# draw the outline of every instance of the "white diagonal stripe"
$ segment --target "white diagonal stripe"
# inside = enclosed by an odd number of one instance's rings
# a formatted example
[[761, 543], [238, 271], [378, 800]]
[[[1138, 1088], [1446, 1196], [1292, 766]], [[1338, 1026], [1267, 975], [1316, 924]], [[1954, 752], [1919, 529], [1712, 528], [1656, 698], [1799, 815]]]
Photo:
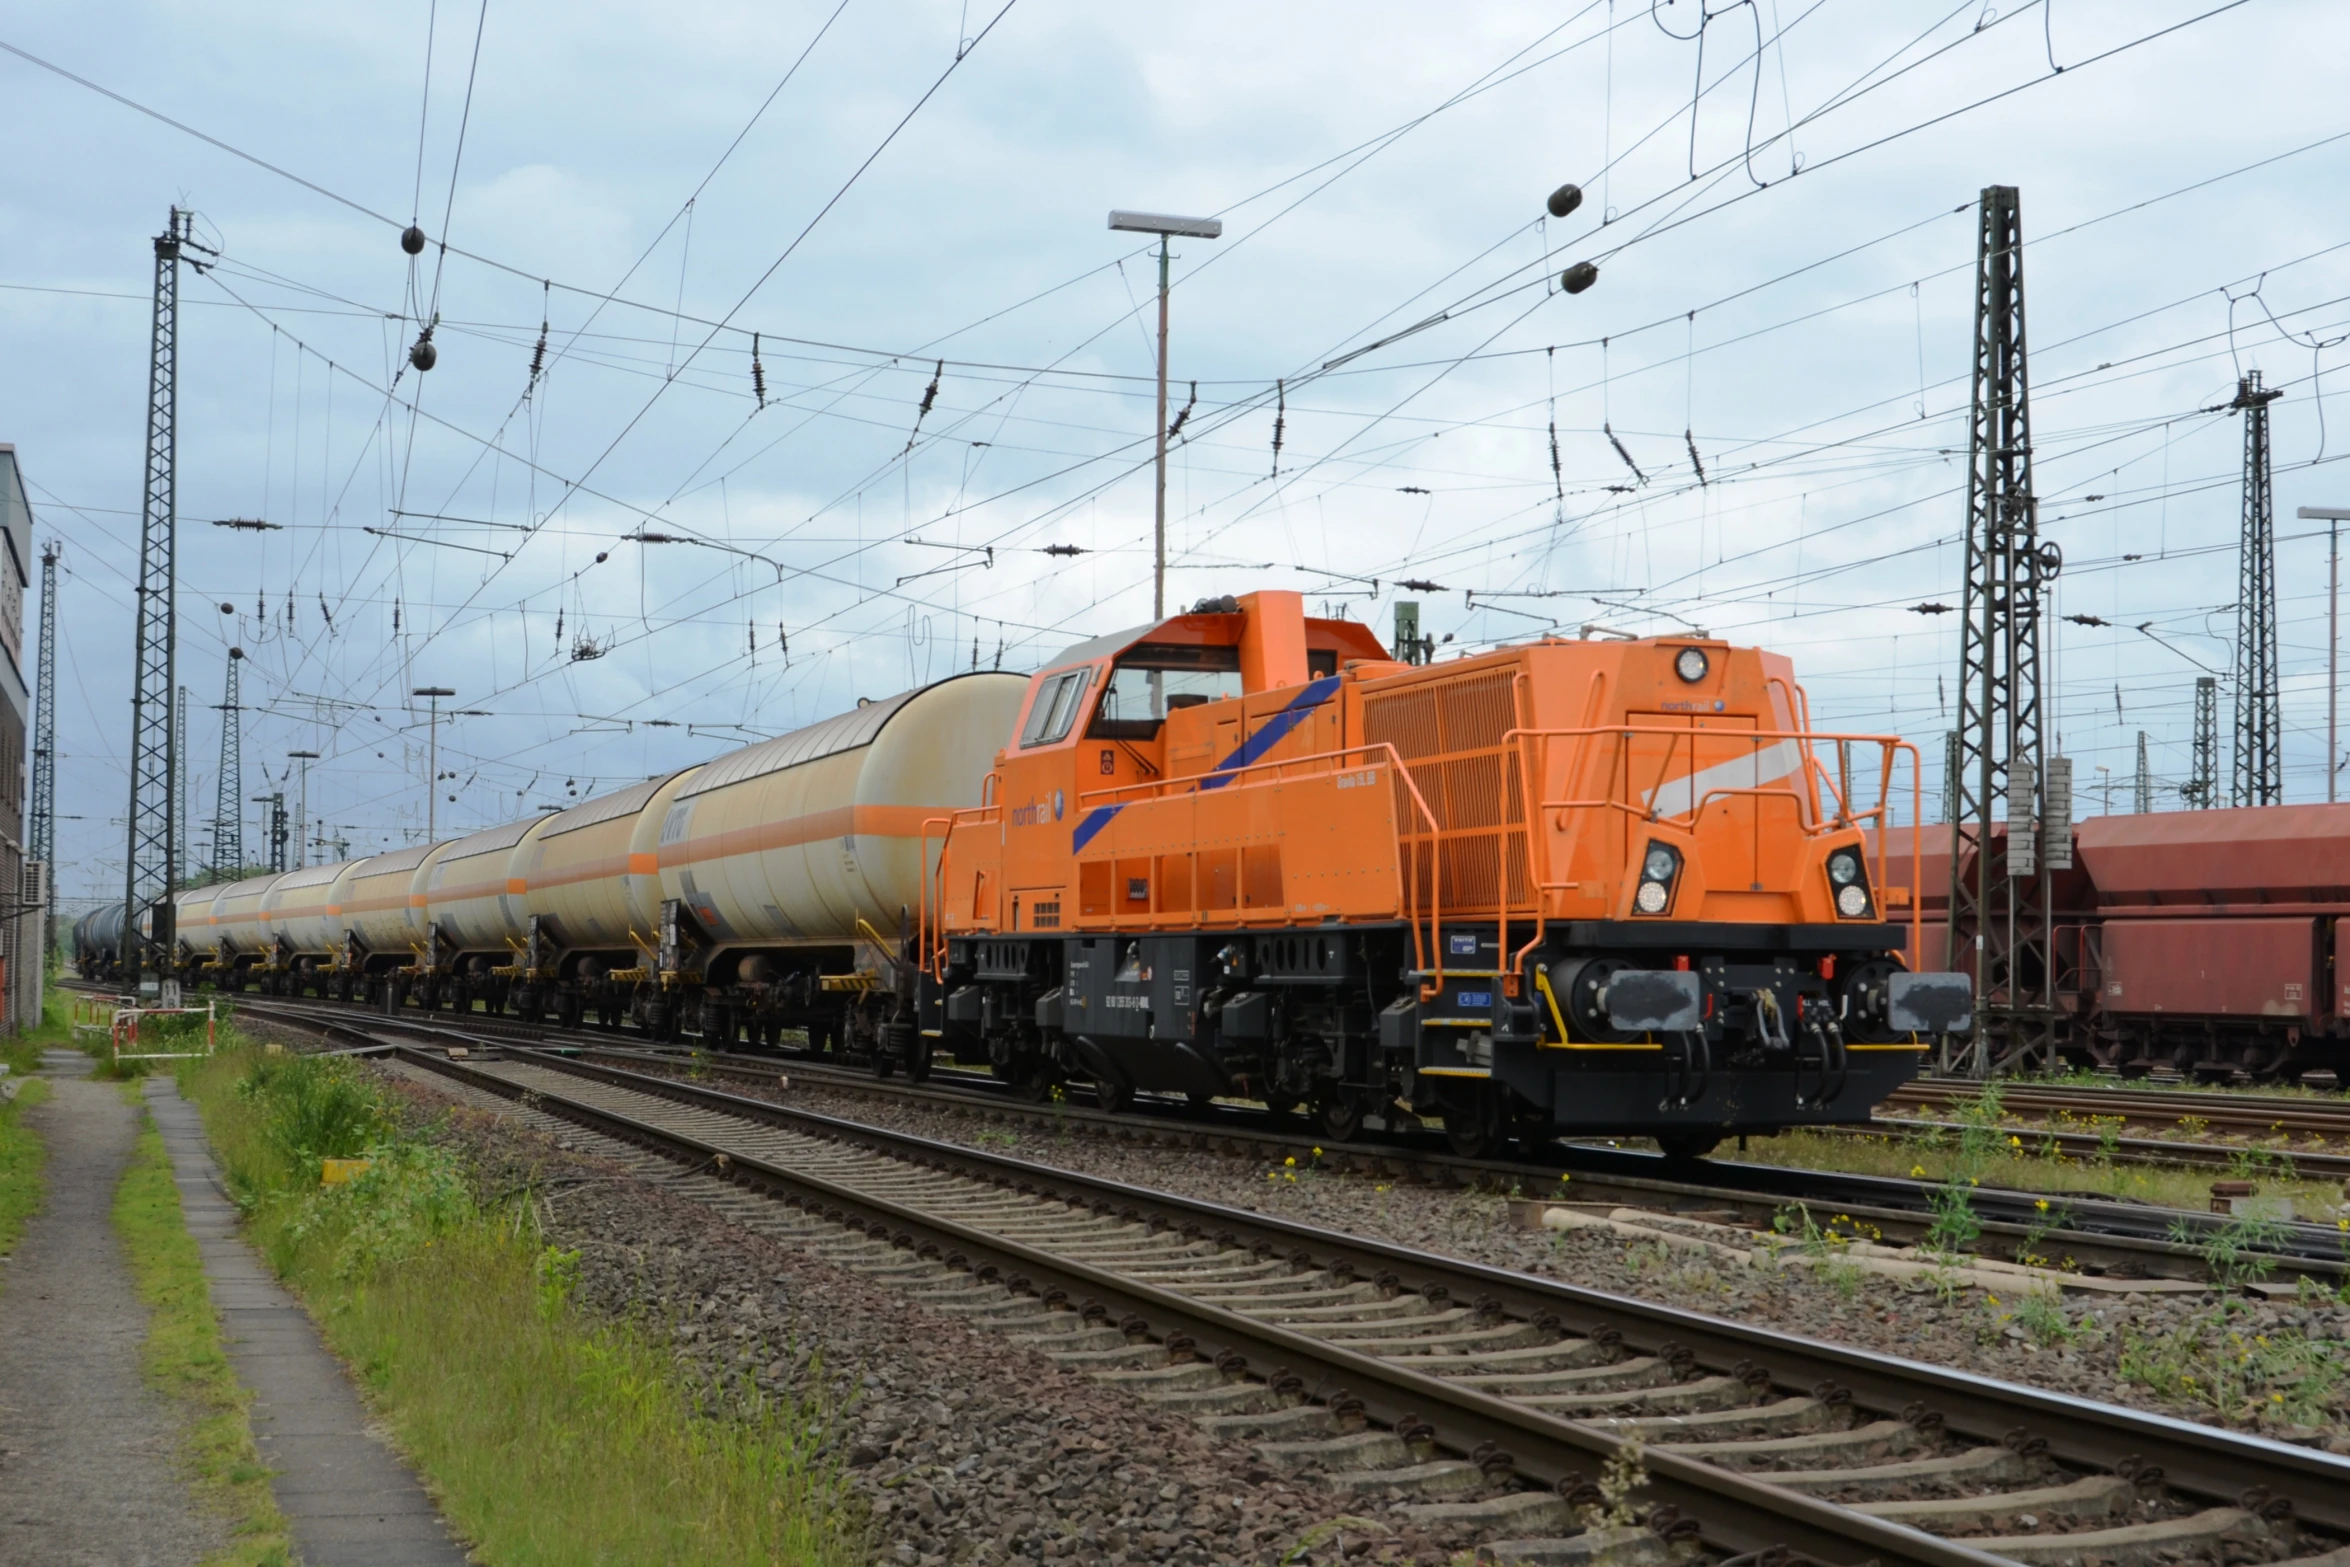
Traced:
[[[1689, 813], [1696, 802], [1715, 790], [1758, 788], [1781, 781], [1801, 771], [1803, 756], [1801, 742], [1788, 738], [1713, 765], [1667, 780], [1650, 793], [1647, 802], [1653, 813], [1667, 818]], [[1715, 739], [1717, 733], [1699, 731], [1700, 742]]]

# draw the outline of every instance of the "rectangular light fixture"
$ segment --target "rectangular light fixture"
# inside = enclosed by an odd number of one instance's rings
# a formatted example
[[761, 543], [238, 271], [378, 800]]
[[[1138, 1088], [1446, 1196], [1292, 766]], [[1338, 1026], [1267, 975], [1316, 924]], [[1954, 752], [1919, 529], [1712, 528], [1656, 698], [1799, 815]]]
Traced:
[[1221, 238], [1223, 226], [1220, 220], [1211, 218], [1196, 218], [1141, 212], [1113, 210], [1109, 215], [1108, 227], [1112, 230], [1214, 239]]

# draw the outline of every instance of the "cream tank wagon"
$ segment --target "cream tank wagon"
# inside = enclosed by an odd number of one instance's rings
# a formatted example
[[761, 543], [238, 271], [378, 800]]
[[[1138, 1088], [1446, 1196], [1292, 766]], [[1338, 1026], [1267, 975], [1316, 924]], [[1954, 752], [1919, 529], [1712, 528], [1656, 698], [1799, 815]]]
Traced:
[[[512, 1012], [531, 1020], [626, 1022], [660, 1038], [694, 1028], [707, 1039], [773, 1042], [784, 1029], [805, 1029], [811, 1045], [872, 1055], [881, 1069], [922, 1058], [910, 1025], [886, 1023], [913, 980], [907, 932], [948, 813], [976, 805], [1028, 688], [1023, 676], [985, 671], [952, 677], [558, 812], [377, 856], [187, 891], [177, 900], [182, 982], [420, 1008]], [[112, 963], [112, 948], [77, 942], [85, 973]]]

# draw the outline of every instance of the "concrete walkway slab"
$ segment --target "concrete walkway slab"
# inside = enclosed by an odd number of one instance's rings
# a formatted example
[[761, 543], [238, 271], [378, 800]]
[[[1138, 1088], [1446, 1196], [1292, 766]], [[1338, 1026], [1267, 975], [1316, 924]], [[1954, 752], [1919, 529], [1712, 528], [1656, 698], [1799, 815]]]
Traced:
[[170, 1152], [191, 1234], [196, 1236], [224, 1328], [224, 1346], [240, 1381], [253, 1392], [252, 1425], [262, 1459], [274, 1471], [272, 1485], [306, 1567], [462, 1567], [468, 1557], [452, 1540], [429, 1497], [405, 1461], [370, 1429], [364, 1405], [297, 1300], [275, 1281], [235, 1231], [236, 1211], [222, 1189], [199, 1116], [169, 1078], [149, 1078], [145, 1086], [151, 1112]]
[[47, 1148], [48, 1197], [0, 1274], [0, 1565], [22, 1567], [178, 1567], [201, 1560], [226, 1544], [226, 1529], [196, 1508], [178, 1465], [179, 1416], [143, 1379], [141, 1356], [150, 1321], [110, 1218], [116, 1189], [135, 1148], [138, 1117], [113, 1084], [88, 1081], [89, 1057], [58, 1050], [44, 1060], [43, 1073], [55, 1080], [51, 1101], [23, 1113]]

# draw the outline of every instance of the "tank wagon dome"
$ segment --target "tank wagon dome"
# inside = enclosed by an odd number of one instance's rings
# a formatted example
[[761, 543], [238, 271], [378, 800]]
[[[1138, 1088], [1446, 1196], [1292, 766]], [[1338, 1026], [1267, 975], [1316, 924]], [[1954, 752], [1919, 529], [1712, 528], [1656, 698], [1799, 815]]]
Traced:
[[361, 946], [368, 952], [406, 955], [423, 931], [411, 902], [417, 870], [444, 845], [430, 842], [380, 854], [360, 863], [342, 891], [340, 921], [345, 931], [356, 935]]
[[752, 945], [795, 940], [851, 942], [877, 934], [894, 939], [901, 911], [920, 908], [925, 865], [935, 863], [942, 823], [956, 809], [977, 805], [997, 753], [1007, 744], [1029, 684], [1027, 676], [991, 671], [962, 674], [889, 697], [711, 761], [685, 783], [661, 817], [658, 847], [662, 897], [677, 900], [719, 944]]
[[364, 859], [299, 868], [280, 877], [264, 897], [262, 906], [271, 934], [282, 939], [293, 952], [322, 955], [338, 948], [347, 930], [340, 901], [351, 877], [370, 862]]
[[523, 883], [519, 896], [508, 899], [518, 938], [527, 940], [530, 919], [539, 919], [541, 936], [553, 950], [598, 950], [618, 957], [652, 939], [661, 898], [657, 861], [659, 823], [679, 788], [702, 771], [698, 765], [586, 800], [548, 818], [515, 856], [513, 875]]
[[464, 952], [503, 953], [527, 918], [522, 907], [523, 879], [518, 848], [553, 814], [541, 814], [478, 831], [444, 844], [417, 878], [423, 901], [422, 917], [428, 926], [437, 927], [444, 948]]
[[270, 888], [284, 873], [272, 872], [235, 881], [219, 889], [205, 913], [207, 942], [217, 950], [224, 943], [237, 950], [253, 952], [267, 943], [266, 928], [263, 917], [263, 901]]

